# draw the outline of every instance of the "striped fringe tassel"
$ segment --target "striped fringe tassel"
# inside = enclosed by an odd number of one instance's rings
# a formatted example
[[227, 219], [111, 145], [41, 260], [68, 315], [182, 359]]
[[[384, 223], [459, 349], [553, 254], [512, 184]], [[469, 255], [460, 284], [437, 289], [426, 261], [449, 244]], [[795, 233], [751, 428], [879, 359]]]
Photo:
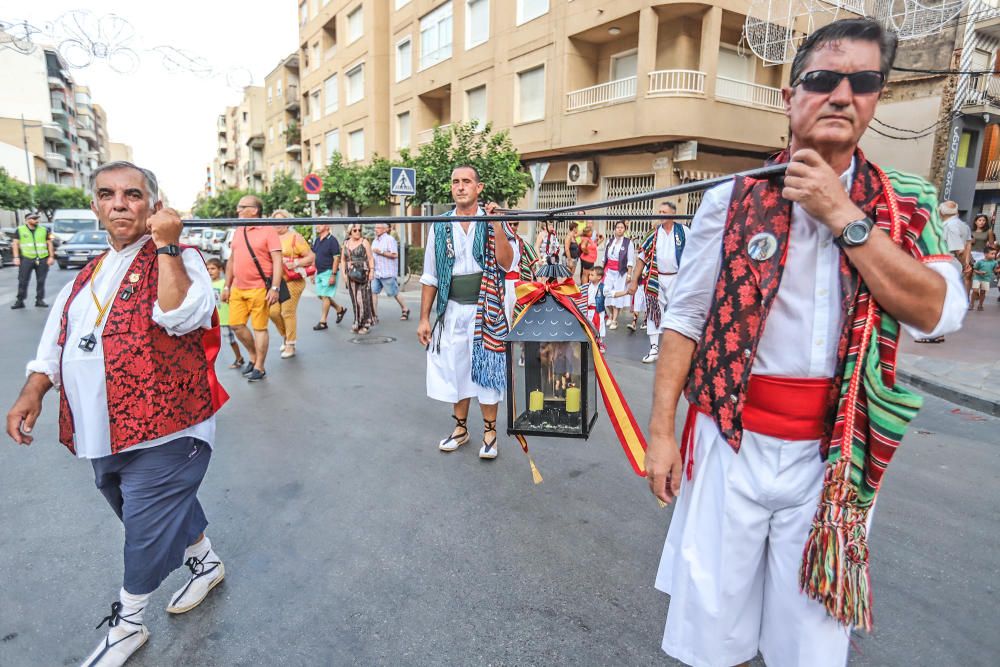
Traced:
[[528, 459], [532, 474], [533, 482], [535, 485], [542, 483], [543, 479], [529, 452], [526, 438], [520, 434], [514, 434]]
[[844, 625], [871, 630], [872, 624], [871, 593], [866, 532], [867, 510], [858, 506], [856, 493], [850, 481], [850, 460], [843, 457], [827, 466], [821, 498], [809, 537], [806, 543], [799, 578], [800, 588], [805, 594], [823, 604], [830, 615]]

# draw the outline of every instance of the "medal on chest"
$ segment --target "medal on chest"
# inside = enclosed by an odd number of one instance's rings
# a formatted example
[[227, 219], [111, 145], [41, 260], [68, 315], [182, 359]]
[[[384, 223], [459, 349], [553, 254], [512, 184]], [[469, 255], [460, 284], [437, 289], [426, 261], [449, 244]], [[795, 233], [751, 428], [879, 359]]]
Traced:
[[89, 352], [94, 350], [97, 343], [97, 338], [93, 332], [81, 338], [78, 345], [79, 349]]
[[776, 237], [772, 233], [762, 232], [753, 236], [748, 243], [747, 248], [747, 253], [750, 258], [755, 261], [760, 262], [768, 260], [776, 253], [778, 245]]

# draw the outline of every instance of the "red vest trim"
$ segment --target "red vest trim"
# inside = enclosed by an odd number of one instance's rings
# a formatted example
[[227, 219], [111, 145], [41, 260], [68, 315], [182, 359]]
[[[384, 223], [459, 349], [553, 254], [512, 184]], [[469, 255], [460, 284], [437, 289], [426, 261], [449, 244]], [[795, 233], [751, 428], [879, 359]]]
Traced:
[[[214, 363], [221, 346], [221, 339], [217, 313], [213, 313], [212, 328], [197, 330], [182, 336], [171, 336], [152, 320], [153, 306], [157, 298], [158, 272], [154, 243], [150, 239], [139, 251], [124, 276], [102, 332], [102, 343], [105, 361], [108, 411], [112, 453], [189, 428], [211, 417], [229, 398], [215, 376]], [[91, 278], [100, 258], [95, 258], [82, 269], [75, 280], [61, 318], [59, 345], [64, 348], [67, 342], [68, 312], [74, 299]], [[60, 442], [73, 452], [73, 418], [64, 390], [60, 387]], [[129, 285], [135, 290], [130, 298], [122, 300], [121, 295]], [[135, 283], [128, 281], [134, 273], [141, 278]]]

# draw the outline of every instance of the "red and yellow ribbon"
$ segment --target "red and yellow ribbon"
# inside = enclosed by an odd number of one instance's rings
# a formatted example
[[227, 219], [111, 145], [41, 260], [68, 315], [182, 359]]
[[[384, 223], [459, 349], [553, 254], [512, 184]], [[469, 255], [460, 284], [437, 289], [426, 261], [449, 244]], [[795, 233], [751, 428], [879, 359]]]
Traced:
[[[519, 312], [511, 328], [516, 326], [530, 306], [549, 295], [576, 317], [590, 339], [595, 373], [609, 418], [625, 453], [636, 474], [645, 477], [645, 459], [646, 441], [623, 395], [608, 366], [597, 340], [595, 331], [578, 307], [581, 296], [579, 288], [570, 277], [559, 281], [547, 283], [525, 281], [516, 283], [516, 293]], [[527, 444], [521, 435], [517, 437], [526, 454]], [[542, 480], [537, 475], [536, 483]]]

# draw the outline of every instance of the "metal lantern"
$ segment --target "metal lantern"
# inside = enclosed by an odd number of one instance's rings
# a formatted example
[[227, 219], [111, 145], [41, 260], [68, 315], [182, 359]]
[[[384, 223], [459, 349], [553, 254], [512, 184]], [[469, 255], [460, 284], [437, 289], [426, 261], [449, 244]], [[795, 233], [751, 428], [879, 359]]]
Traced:
[[529, 307], [506, 338], [507, 362], [507, 390], [508, 434], [582, 438], [588, 438], [597, 416], [597, 383], [594, 374], [590, 340], [581, 321], [550, 295], [544, 297]]

